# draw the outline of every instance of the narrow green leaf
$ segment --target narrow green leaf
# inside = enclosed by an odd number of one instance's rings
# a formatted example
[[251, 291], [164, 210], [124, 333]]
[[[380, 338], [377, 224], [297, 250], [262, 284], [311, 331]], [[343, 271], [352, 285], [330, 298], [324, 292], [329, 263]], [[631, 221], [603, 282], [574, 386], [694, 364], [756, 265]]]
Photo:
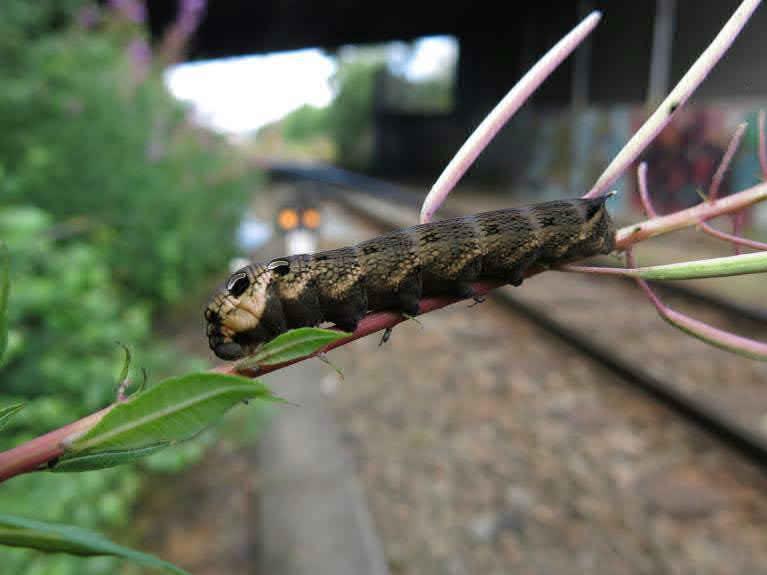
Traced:
[[192, 437], [211, 424], [237, 403], [250, 399], [276, 400], [270, 391], [260, 382], [238, 376], [210, 373], [199, 373], [167, 379], [116, 406], [97, 424], [82, 436], [71, 441], [67, 446], [67, 451], [58, 464], [64, 469], [70, 465], [70, 470], [89, 469], [119, 464], [156, 451], [160, 448]]
[[92, 453], [86, 453], [81, 455], [76, 453], [70, 454], [56, 462], [50, 471], [63, 473], [70, 472], [80, 472], [107, 468], [133, 462], [144, 457], [151, 455], [171, 445], [171, 441], [139, 448], [109, 451], [109, 450]]
[[0, 513], [0, 545], [29, 548], [45, 552], [70, 554], [82, 556], [95, 556], [108, 555], [126, 559], [138, 564], [182, 575], [190, 575], [187, 571], [151, 555], [118, 545], [98, 533], [77, 527], [61, 524], [44, 522]]
[[8, 249], [4, 243], [0, 243], [0, 366], [2, 363], [2, 359], [6, 351], [8, 339], [7, 306], [10, 285], [9, 274], [9, 260]]
[[0, 429], [2, 429], [15, 414], [23, 408], [24, 404], [22, 402], [17, 404], [12, 404], [12, 405], [0, 408]]
[[237, 367], [241, 369], [250, 369], [256, 367], [279, 364], [309, 355], [319, 350], [333, 342], [350, 336], [350, 333], [334, 330], [318, 328], [302, 327], [284, 333], [267, 343], [254, 355], [238, 363]]
[[756, 252], [747, 254], [671, 264], [639, 268], [635, 270], [635, 275], [647, 280], [674, 280], [695, 279], [713, 277], [722, 277], [767, 272], [767, 252]]

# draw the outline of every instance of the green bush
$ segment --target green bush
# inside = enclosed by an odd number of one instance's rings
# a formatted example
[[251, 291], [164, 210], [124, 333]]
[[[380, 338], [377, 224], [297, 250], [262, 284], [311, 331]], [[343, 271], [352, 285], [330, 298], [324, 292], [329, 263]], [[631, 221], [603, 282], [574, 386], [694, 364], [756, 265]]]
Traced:
[[305, 105], [286, 116], [282, 121], [282, 127], [284, 136], [286, 140], [294, 142], [302, 142], [320, 136], [327, 135], [329, 127], [328, 122], [328, 110], [325, 108], [317, 108], [309, 105]]
[[[30, 206], [0, 207], [0, 235], [7, 244], [11, 259], [11, 290], [9, 302], [9, 345], [0, 373], [3, 384], [0, 405], [24, 401], [25, 407], [0, 434], [0, 449], [6, 449], [98, 409], [113, 399], [123, 353], [117, 340], [130, 347], [135, 358], [131, 376], [134, 381], [142, 379], [140, 367], [146, 367], [154, 381], [164, 375], [201, 367], [200, 362], [180, 357], [166, 345], [151, 341], [151, 325], [147, 306], [123, 303], [111, 276], [107, 259], [98, 247], [78, 239], [56, 239], [60, 229], [49, 214]], [[85, 527], [126, 526], [140, 484], [134, 467], [126, 467], [74, 476], [38, 474], [19, 477], [0, 488], [0, 511], [71, 523]], [[112, 573], [115, 562], [108, 560], [40, 557], [37, 553], [3, 549], [3, 572], [31, 574]], [[191, 443], [183, 449], [161, 453], [148, 460], [149, 468], [174, 470], [199, 454], [200, 444]]]
[[[0, 434], [0, 449], [6, 449], [98, 409], [113, 399], [123, 356], [119, 341], [133, 352], [132, 380], [142, 380], [141, 367], [146, 367], [151, 380], [205, 367], [159, 342], [152, 332], [152, 318], [171, 304], [198, 294], [212, 272], [222, 273], [233, 250], [234, 233], [256, 179], [245, 176], [244, 162], [219, 138], [191, 127], [184, 109], [167, 95], [158, 70], [139, 83], [125, 49], [128, 38], [138, 33], [130, 24], [105, 21], [98, 31], [85, 31], [67, 24], [80, 0], [31, 1], [4, 0], [0, 18], [0, 221], [0, 240], [8, 244], [11, 260], [10, 331], [8, 351], [0, 368], [0, 406], [23, 400], [25, 407]], [[0, 511], [98, 529], [127, 527], [141, 484], [136, 466], [74, 475], [37, 473], [15, 478], [0, 488]], [[2, 548], [0, 572], [27, 575], [107, 574], [116, 572], [118, 563], [111, 559], [81, 559]], [[174, 472], [198, 457], [208, 437], [150, 457], [142, 465], [158, 472]]]
[[337, 93], [330, 107], [329, 116], [330, 132], [336, 146], [338, 162], [346, 167], [354, 169], [365, 169], [369, 162], [372, 145], [373, 113], [373, 101], [376, 75], [385, 65], [378, 59], [369, 60], [360, 58], [340, 63], [336, 77]]
[[79, 218], [95, 233], [105, 252], [114, 279], [125, 293], [154, 305], [176, 302], [232, 256], [234, 232], [253, 182], [245, 181], [231, 149], [216, 137], [190, 127], [183, 109], [169, 98], [157, 74], [140, 83], [131, 81], [132, 68], [122, 49], [110, 36], [71, 30], [32, 41], [22, 53], [0, 58], [0, 75], [5, 79], [0, 95], [0, 173], [6, 174], [5, 198], [42, 207], [57, 219]]

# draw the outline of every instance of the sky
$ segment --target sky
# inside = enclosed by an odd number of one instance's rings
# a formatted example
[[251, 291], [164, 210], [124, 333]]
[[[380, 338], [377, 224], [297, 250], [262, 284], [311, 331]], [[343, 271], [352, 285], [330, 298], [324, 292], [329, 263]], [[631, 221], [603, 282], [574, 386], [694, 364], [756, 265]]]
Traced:
[[223, 132], [236, 133], [249, 132], [274, 121], [305, 104], [321, 107], [328, 105], [333, 97], [329, 81], [336, 68], [334, 61], [318, 50], [311, 49], [264, 56], [252, 56], [190, 63], [172, 67], [165, 74], [166, 85], [175, 98], [192, 103], [198, 121]]
[[[251, 132], [282, 117], [305, 104], [320, 107], [328, 106], [333, 96], [331, 79], [336, 69], [335, 60], [316, 48], [261, 56], [250, 56], [181, 64], [166, 70], [165, 80], [169, 90], [175, 97], [192, 105], [197, 120], [202, 124], [224, 133], [241, 134]], [[388, 51], [389, 67], [413, 81], [432, 75], [454, 62], [457, 54], [457, 44], [453, 38], [441, 36], [420, 39], [417, 43], [415, 51], [411, 54], [404, 43], [392, 43]]]
[[412, 54], [408, 50], [406, 45], [402, 43], [392, 43], [389, 53], [389, 65], [394, 71], [403, 74], [409, 81], [416, 81], [434, 76], [449, 66], [454, 66], [456, 62], [458, 49], [457, 41], [454, 37], [446, 36], [435, 36], [418, 39]]

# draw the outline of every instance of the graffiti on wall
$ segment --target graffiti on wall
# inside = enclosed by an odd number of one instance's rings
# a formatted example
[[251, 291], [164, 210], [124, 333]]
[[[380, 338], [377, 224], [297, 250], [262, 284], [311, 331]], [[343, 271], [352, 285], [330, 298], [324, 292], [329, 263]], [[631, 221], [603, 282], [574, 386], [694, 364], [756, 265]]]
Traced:
[[[648, 190], [656, 210], [661, 214], [685, 208], [700, 202], [702, 194], [706, 194], [728, 144], [738, 124], [745, 121], [750, 125], [720, 188], [720, 196], [755, 185], [761, 178], [757, 158], [756, 105], [719, 103], [687, 107], [679, 112], [671, 123], [640, 158], [648, 163]], [[532, 141], [532, 160], [526, 168], [526, 182], [534, 194], [553, 196], [579, 195], [585, 192], [647, 117], [647, 111], [641, 106], [620, 105], [602, 109], [586, 109], [576, 114], [566, 111], [543, 113], [538, 118], [536, 134]], [[615, 212], [637, 212], [641, 210], [635, 167], [613, 187], [621, 192], [612, 205]]]
[[[727, 124], [724, 112], [718, 108], [700, 108], [681, 111], [671, 124], [665, 128], [641, 158], [648, 164], [648, 192], [657, 211], [662, 214], [685, 208], [700, 202], [702, 195], [706, 193], [722, 158], [732, 132], [725, 129]], [[730, 177], [727, 173], [719, 189], [720, 197], [729, 194], [731, 188]], [[641, 125], [645, 115], [635, 114], [635, 130]], [[638, 207], [638, 193], [631, 196]]]

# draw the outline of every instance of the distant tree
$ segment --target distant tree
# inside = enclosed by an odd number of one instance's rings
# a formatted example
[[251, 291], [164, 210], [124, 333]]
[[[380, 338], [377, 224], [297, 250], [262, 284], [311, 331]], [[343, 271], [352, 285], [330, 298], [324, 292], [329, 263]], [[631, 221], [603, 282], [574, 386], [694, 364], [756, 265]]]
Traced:
[[375, 80], [378, 73], [385, 65], [381, 58], [367, 58], [359, 60], [353, 59], [341, 62], [335, 79], [337, 94], [330, 107], [329, 120], [329, 129], [336, 146], [338, 163], [349, 168], [364, 169], [369, 161], [372, 142], [373, 107]]
[[288, 115], [282, 120], [283, 133], [286, 140], [294, 142], [303, 142], [318, 137], [327, 135], [329, 128], [329, 112], [328, 108], [319, 108], [308, 105], [305, 105]]

